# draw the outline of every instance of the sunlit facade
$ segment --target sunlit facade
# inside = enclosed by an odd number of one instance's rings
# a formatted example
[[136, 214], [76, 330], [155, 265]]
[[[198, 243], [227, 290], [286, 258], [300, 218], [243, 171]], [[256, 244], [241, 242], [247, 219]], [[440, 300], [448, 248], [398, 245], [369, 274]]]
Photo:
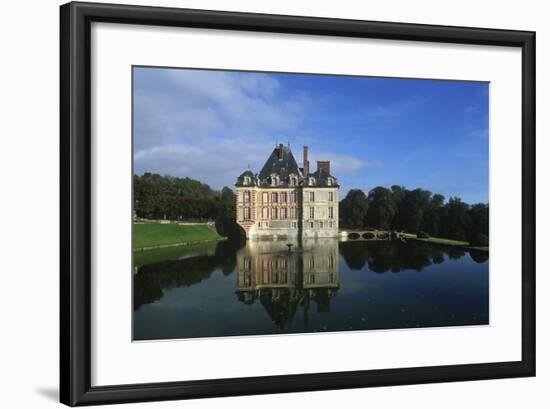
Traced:
[[316, 238], [338, 236], [338, 215], [339, 187], [337, 179], [330, 172], [330, 161], [318, 161], [316, 172], [309, 172], [308, 148], [304, 145], [303, 166], [299, 167], [289, 147], [280, 144], [272, 152], [258, 175], [249, 170], [245, 171], [238, 177], [236, 185], [237, 195], [237, 223], [245, 230], [247, 238], [278, 237], [293, 237]]

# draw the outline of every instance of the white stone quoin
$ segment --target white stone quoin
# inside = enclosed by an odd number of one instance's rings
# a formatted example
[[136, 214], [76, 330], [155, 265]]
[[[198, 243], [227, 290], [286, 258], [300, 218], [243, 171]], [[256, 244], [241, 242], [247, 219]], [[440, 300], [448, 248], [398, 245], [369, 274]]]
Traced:
[[259, 174], [254, 174], [251, 170], [247, 170], [238, 177], [236, 185], [237, 195], [237, 223], [245, 230], [247, 238], [253, 239], [266, 237], [278, 239], [296, 237], [311, 238], [338, 237], [338, 217], [339, 187], [337, 179], [330, 173], [330, 161], [317, 161], [317, 171], [310, 173], [307, 146], [303, 147], [303, 166], [299, 167], [289, 147], [279, 144], [270, 155]]

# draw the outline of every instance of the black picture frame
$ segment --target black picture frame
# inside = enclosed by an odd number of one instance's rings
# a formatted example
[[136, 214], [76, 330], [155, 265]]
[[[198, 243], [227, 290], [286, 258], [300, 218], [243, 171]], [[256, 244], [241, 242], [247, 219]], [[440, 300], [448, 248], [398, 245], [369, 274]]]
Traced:
[[[535, 376], [535, 32], [364, 21], [152, 7], [74, 2], [60, 6], [60, 303], [60, 401], [69, 406], [258, 394], [442, 382]], [[522, 50], [522, 318], [522, 361], [390, 369], [190, 381], [100, 386], [91, 386], [91, 198], [91, 43], [91, 22], [202, 28], [317, 35], [516, 47]]]

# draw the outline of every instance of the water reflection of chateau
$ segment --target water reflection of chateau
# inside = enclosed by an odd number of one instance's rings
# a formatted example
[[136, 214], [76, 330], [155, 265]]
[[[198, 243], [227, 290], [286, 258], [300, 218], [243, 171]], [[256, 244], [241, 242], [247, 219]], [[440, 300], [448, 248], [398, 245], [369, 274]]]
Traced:
[[311, 301], [317, 303], [317, 312], [330, 312], [330, 301], [336, 294], [339, 284], [338, 253], [338, 241], [334, 239], [320, 239], [318, 240], [302, 240], [301, 243], [295, 242], [289, 252], [287, 241], [249, 241], [237, 254], [237, 295], [240, 301], [246, 304], [252, 304], [256, 301], [260, 302], [269, 314], [276, 325], [283, 329], [291, 320], [300, 304], [304, 307], [304, 320], [307, 326], [308, 314]]

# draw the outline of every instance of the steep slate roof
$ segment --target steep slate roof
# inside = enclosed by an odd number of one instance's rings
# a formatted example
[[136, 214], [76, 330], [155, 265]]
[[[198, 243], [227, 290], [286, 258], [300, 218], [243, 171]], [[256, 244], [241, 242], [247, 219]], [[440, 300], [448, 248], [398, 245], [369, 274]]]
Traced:
[[[255, 175], [251, 170], [247, 170], [240, 175], [237, 179], [236, 186], [250, 186], [273, 187], [271, 183], [271, 175], [276, 174], [279, 178], [279, 183], [276, 187], [283, 187], [289, 185], [289, 176], [294, 173], [298, 178], [298, 185], [307, 185], [307, 181], [303, 174], [303, 168], [299, 167], [289, 147], [281, 144], [274, 149], [262, 168], [259, 174]], [[314, 177], [316, 183], [312, 186], [324, 187], [322, 186], [331, 186], [338, 187], [338, 180], [323, 169], [318, 169], [314, 172], [310, 172], [308, 176]], [[250, 177], [250, 183], [245, 185], [243, 180], [246, 176]], [[331, 185], [327, 183], [329, 176], [333, 179]]]
[[274, 149], [259, 174], [259, 178], [261, 182], [265, 181], [274, 173], [280, 177], [281, 181], [285, 181], [288, 176], [293, 173], [300, 177], [301, 175], [297, 163], [289, 147], [280, 145]]
[[256, 184], [256, 178], [252, 171], [251, 170], [247, 170], [241, 174], [237, 179], [236, 187], [237, 186], [245, 186], [244, 181], [244, 177], [246, 176], [250, 177], [251, 182], [250, 185], [252, 185]]
[[[321, 170], [323, 169], [319, 169], [314, 172], [309, 174], [309, 176], [313, 176], [315, 179], [315, 186], [339, 186], [336, 178], [325, 171]], [[331, 185], [327, 184], [329, 176], [333, 179]]]

